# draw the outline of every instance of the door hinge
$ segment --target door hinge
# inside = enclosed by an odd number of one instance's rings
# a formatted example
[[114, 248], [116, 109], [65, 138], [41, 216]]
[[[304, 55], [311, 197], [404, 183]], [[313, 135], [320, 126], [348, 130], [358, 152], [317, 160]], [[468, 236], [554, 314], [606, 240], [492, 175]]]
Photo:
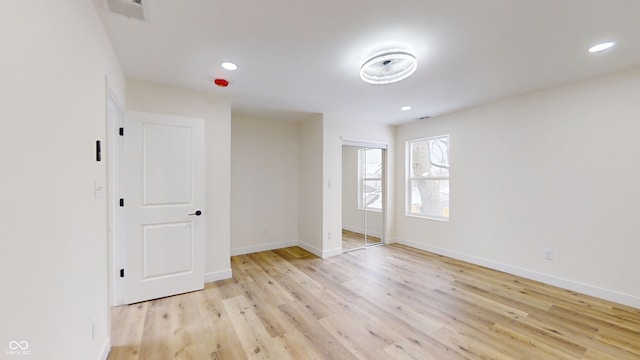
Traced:
[[120, 207], [124, 207], [124, 199], [122, 198], [120, 199], [119, 200], [119, 205]]
[[123, 278], [125, 277], [125, 272], [124, 272], [125, 270], [124, 269], [120, 269], [120, 277]]
[[98, 140], [96, 142], [96, 161], [100, 162], [101, 160], [101, 142], [102, 141]]

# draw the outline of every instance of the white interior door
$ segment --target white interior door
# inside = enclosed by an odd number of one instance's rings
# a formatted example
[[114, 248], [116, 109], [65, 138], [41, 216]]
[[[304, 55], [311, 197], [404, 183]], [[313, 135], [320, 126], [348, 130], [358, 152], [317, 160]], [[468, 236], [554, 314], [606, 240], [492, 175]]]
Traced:
[[124, 137], [125, 187], [124, 207], [126, 222], [126, 266], [124, 271], [125, 283], [125, 300], [127, 304], [198, 290], [204, 288], [205, 220], [204, 120], [198, 119], [129, 111], [125, 115]]

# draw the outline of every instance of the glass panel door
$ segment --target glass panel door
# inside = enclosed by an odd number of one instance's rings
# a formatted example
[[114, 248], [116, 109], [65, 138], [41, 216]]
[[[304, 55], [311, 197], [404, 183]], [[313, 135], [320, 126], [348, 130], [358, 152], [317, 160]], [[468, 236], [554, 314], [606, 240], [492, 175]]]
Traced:
[[384, 225], [384, 175], [384, 150], [379, 148], [358, 147], [345, 145], [343, 149], [342, 209], [343, 215], [343, 251], [364, 248], [368, 246], [379, 245], [383, 243]]
[[364, 213], [364, 230], [365, 246], [381, 244], [382, 242], [383, 224], [382, 207], [383, 199], [383, 189], [382, 185], [383, 179], [382, 171], [383, 167], [382, 158], [383, 150], [375, 148], [363, 148], [359, 149], [361, 169], [360, 183], [362, 200], [361, 207]]

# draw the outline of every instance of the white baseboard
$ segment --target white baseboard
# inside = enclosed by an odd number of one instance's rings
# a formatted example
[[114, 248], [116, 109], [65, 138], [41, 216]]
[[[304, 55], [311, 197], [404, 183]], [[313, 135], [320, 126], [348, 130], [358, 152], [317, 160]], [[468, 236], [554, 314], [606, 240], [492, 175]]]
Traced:
[[635, 296], [591, 285], [568, 279], [558, 277], [553, 275], [542, 273], [527, 269], [461, 253], [454, 251], [448, 250], [409, 240], [397, 238], [394, 241], [400, 244], [444, 256], [460, 260], [518, 276], [529, 279], [588, 295], [640, 309], [640, 298]]
[[[254, 246], [232, 249], [231, 252], [231, 256], [241, 255], [290, 247], [294, 246], [298, 246], [307, 251], [321, 258], [326, 258], [342, 254], [342, 248], [338, 248], [326, 250], [322, 250], [302, 241], [296, 240], [297, 241], [292, 241], [273, 243], [265, 244]], [[212, 273], [208, 274], [205, 274], [205, 282], [215, 281], [223, 279], [230, 278], [231, 276], [221, 278], [217, 278], [217, 273]], [[228, 270], [230, 275], [230, 270]], [[214, 280], [209, 280], [210, 278]]]
[[102, 353], [100, 357], [99, 356], [99, 360], [107, 360], [111, 349], [110, 337], [107, 337], [103, 346]]
[[338, 248], [326, 250], [322, 250], [315, 247], [307, 243], [300, 241], [298, 241], [297, 245], [305, 250], [310, 252], [315, 255], [321, 258], [326, 258], [342, 254], [342, 247]]
[[[342, 225], [342, 229], [354, 232], [361, 234], [364, 234], [364, 229], [359, 228], [355, 227], [348, 226], [346, 225]], [[381, 238], [382, 236], [382, 234], [375, 231], [369, 231], [371, 230], [367, 231], [367, 234], [371, 236]]]
[[309, 244], [299, 240], [297, 242], [297, 246], [321, 258], [323, 258], [323, 251]]
[[211, 282], [228, 279], [232, 277], [232, 271], [231, 269], [228, 269], [224, 270], [215, 272], [205, 273], [204, 278], [205, 283]]
[[340, 255], [344, 252], [343, 251], [342, 247], [338, 248], [337, 248], [326, 250], [325, 249], [322, 253], [322, 258], [328, 258], [334, 256]]
[[294, 241], [281, 242], [264, 244], [246, 247], [231, 249], [231, 256], [234, 256], [247, 254], [284, 248], [298, 245], [298, 241], [294, 240]]

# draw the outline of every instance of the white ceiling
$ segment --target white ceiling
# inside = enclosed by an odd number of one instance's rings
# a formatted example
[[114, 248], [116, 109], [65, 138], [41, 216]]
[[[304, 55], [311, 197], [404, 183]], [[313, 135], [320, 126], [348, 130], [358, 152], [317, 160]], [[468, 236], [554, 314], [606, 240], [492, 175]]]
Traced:
[[[97, 7], [127, 76], [211, 93], [215, 96], [229, 96], [235, 113], [302, 118], [305, 113], [336, 113], [380, 123], [398, 124], [426, 116], [436, 116], [503, 98], [590, 77], [640, 64], [640, 1], [634, 0], [251, 0], [143, 0], [146, 21], [132, 19], [106, 11], [103, 1]], [[360, 65], [375, 51], [399, 47], [413, 52], [418, 59], [418, 69], [412, 77], [398, 83], [379, 86], [364, 83], [359, 77]], [[587, 48], [603, 40], [616, 40], [617, 46], [603, 53], [589, 54]], [[221, 61], [234, 61], [240, 68], [230, 73], [220, 67]], [[226, 78], [231, 84], [226, 88], [215, 87], [212, 80], [218, 77]], [[413, 105], [412, 111], [400, 112], [401, 105]]]

